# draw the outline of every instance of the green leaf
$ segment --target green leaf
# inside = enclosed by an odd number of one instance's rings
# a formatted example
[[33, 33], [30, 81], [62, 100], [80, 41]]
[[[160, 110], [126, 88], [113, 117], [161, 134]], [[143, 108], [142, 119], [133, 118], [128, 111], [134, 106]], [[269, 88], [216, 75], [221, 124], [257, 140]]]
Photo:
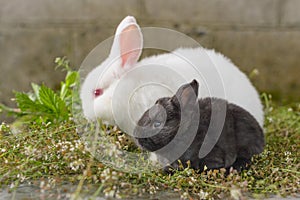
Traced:
[[65, 100], [66, 95], [67, 97], [68, 89], [65, 83], [63, 82], [61, 82], [60, 99], [61, 98], [63, 100]]
[[69, 101], [67, 100], [71, 99], [73, 88], [75, 86], [79, 83], [79, 76], [78, 72], [74, 71], [71, 71], [69, 68], [67, 74], [65, 78], [65, 82], [61, 82], [60, 98], [65, 101]]
[[16, 101], [18, 105], [18, 106], [22, 112], [33, 112], [39, 109], [37, 108], [39, 107], [36, 103], [36, 102], [31, 99], [28, 94], [23, 93], [19, 92], [15, 92]]
[[34, 94], [37, 100], [40, 101], [39, 94], [40, 86], [34, 83], [31, 83], [32, 88], [34, 92]]
[[33, 92], [25, 93], [19, 92], [15, 92], [16, 102], [19, 109], [10, 108], [0, 104], [0, 112], [5, 111], [14, 115], [20, 118], [22, 116], [26, 116], [25, 120], [38, 122], [40, 121], [46, 122], [44, 121], [60, 122], [68, 119], [73, 101], [73, 97], [75, 92], [78, 92], [73, 89], [79, 84], [79, 73], [76, 71], [72, 71], [69, 65], [69, 61], [65, 57], [61, 58], [56, 58], [55, 62], [57, 66], [62, 68], [62, 70], [67, 72], [65, 79], [61, 84], [60, 91], [56, 92], [49, 88], [44, 85], [40, 86], [34, 83], [31, 84]]
[[68, 110], [65, 103], [54, 91], [47, 87], [43, 85], [40, 87], [39, 94], [41, 103], [46, 107], [60, 120], [64, 120], [68, 118]]
[[66, 79], [65, 77], [65, 82], [68, 87], [73, 87], [76, 83], [77, 85], [78, 79], [79, 77], [78, 72], [74, 71], [69, 71], [67, 74]]

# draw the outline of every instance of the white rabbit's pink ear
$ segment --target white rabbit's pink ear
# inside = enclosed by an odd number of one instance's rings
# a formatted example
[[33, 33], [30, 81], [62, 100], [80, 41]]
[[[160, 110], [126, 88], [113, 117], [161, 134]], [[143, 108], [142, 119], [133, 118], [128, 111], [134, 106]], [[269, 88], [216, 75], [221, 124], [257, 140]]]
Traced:
[[135, 64], [138, 60], [141, 54], [143, 46], [142, 45], [142, 35], [140, 31], [138, 26], [136, 24], [132, 24], [125, 28], [123, 30], [120, 35], [120, 53], [122, 61], [121, 67], [122, 66], [123, 67], [128, 65], [131, 66]]
[[112, 48], [110, 54], [110, 55], [113, 59], [118, 58], [122, 59], [121, 60], [121, 67], [124, 68], [124, 67], [129, 68], [135, 64], [138, 60], [141, 54], [143, 46], [143, 38], [139, 26], [136, 22], [135, 18], [131, 16], [126, 16], [121, 22], [118, 26], [116, 32]]

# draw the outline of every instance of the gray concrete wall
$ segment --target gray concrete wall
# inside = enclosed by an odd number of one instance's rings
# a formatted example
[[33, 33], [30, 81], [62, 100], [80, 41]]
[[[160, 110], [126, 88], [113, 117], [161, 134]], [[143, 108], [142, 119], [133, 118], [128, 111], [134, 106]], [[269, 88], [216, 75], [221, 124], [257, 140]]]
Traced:
[[28, 0], [0, 0], [0, 102], [11, 105], [12, 90], [27, 91], [30, 86], [30, 82], [42, 83], [43, 82], [52, 87], [57, 86], [63, 75], [60, 71], [54, 71], [54, 58], [58, 56], [67, 56], [75, 67], [79, 67], [84, 58], [98, 43], [112, 35], [117, 25], [124, 16], [134, 14], [141, 26], [154, 26], [171, 28], [185, 33], [197, 40], [205, 47], [216, 49], [229, 57], [244, 71], [248, 73], [256, 67], [260, 73], [253, 81], [260, 91], [272, 92], [282, 99], [290, 98], [300, 100], [300, 81], [298, 77], [300, 73], [300, 0], [294, 0], [146, 0]]

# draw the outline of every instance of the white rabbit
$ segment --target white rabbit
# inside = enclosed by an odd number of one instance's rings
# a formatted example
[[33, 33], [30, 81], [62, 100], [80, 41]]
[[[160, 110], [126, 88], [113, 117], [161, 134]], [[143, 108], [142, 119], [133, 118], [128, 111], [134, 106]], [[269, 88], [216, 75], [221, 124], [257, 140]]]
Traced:
[[208, 97], [215, 97], [222, 98], [243, 108], [253, 115], [262, 127], [264, 118], [262, 105], [257, 92], [247, 77], [227, 58], [213, 50], [208, 50], [204, 48], [180, 48], [170, 53], [163, 54], [149, 57], [137, 62], [141, 54], [143, 46], [143, 39], [141, 31], [134, 17], [128, 15], [119, 25], [116, 31], [112, 47], [108, 58], [90, 72], [84, 81], [80, 92], [80, 96], [85, 117], [90, 120], [94, 120], [99, 118], [112, 125], [116, 124], [126, 133], [131, 134], [138, 120], [146, 110], [150, 108], [157, 99], [166, 96], [170, 96], [183, 84], [196, 78], [199, 83], [199, 98]]

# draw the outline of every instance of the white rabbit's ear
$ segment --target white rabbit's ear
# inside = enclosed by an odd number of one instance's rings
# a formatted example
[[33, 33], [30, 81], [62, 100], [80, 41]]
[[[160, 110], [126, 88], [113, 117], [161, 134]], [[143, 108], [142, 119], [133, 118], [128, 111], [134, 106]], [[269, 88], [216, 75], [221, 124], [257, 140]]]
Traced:
[[135, 18], [130, 16], [128, 16], [122, 20], [117, 29], [115, 37], [111, 51], [111, 55], [113, 56], [120, 57], [122, 61], [121, 63], [121, 67], [129, 67], [134, 65], [138, 60], [141, 54], [143, 46], [143, 39], [142, 34], [140, 30], [140, 28], [136, 22]]
[[139, 29], [136, 25], [130, 25], [123, 30], [120, 36], [120, 49], [122, 61], [122, 67], [123, 67], [127, 64], [130, 66], [136, 63], [138, 60], [141, 54], [142, 48], [142, 40], [141, 33]]

